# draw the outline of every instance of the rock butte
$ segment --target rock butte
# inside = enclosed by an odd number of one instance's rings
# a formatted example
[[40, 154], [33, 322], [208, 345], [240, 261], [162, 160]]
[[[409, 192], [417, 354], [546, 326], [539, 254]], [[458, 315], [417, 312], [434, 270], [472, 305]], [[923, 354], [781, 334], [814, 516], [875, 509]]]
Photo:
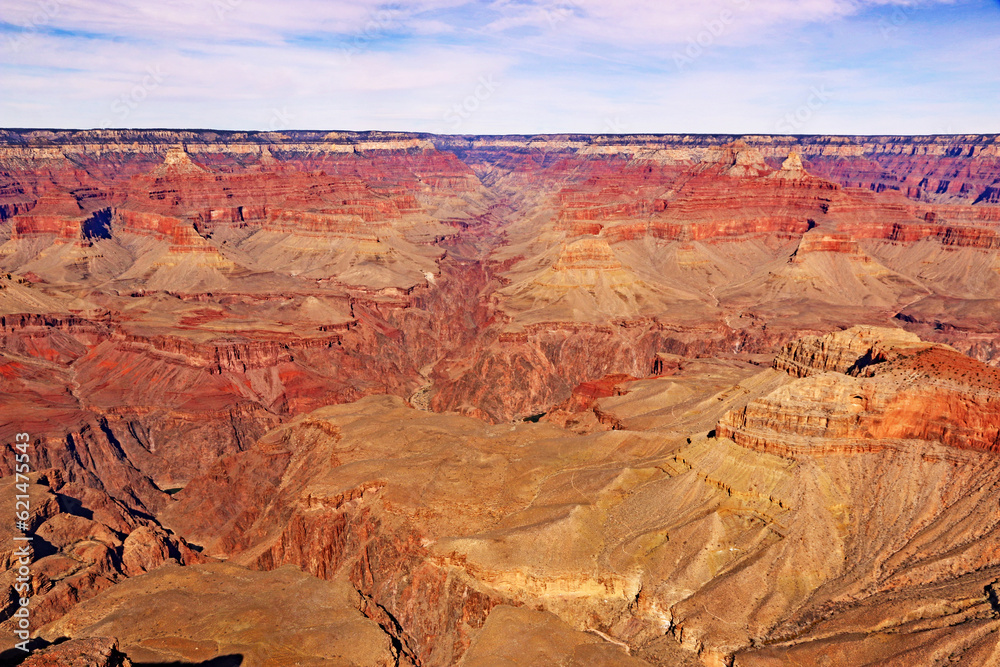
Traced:
[[463, 137], [371, 132], [0, 131], [0, 144], [0, 392], [3, 408], [0, 496], [15, 504], [14, 433], [31, 433], [32, 656], [14, 649], [15, 532], [3, 527], [0, 662], [35, 666], [162, 664], [491, 666], [496, 665], [1000, 665], [1000, 199], [1000, 137], [611, 136]]

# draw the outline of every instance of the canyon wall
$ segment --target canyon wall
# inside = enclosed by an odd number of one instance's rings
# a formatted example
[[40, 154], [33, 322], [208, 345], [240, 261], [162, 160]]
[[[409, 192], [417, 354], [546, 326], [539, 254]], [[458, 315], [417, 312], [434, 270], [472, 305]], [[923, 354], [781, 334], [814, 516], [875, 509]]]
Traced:
[[[1, 474], [13, 481], [13, 433], [32, 434], [34, 529], [46, 542], [33, 561], [39, 621], [51, 624], [40, 642], [71, 634], [75, 646], [111, 659], [202, 661], [222, 630], [201, 618], [174, 621], [156, 592], [166, 581], [190, 593], [201, 576], [235, 605], [244, 578], [274, 591], [320, 577], [338, 602], [327, 610], [379, 648], [357, 659], [380, 665], [487, 664], [489, 652], [596, 664], [763, 665], [834, 654], [842, 665], [944, 655], [990, 665], [997, 562], [1000, 349], [1000, 143], [997, 136], [809, 137], [667, 135], [482, 137], [376, 132], [236, 132], [141, 130], [4, 130], [0, 132], [0, 322]], [[127, 621], [133, 593], [164, 619], [164, 635], [152, 640]], [[250, 633], [230, 649], [262, 656], [259, 636]], [[535, 652], [509, 652], [510, 633], [529, 637]], [[550, 637], [524, 629], [536, 623], [551, 629]], [[119, 642], [94, 634], [113, 625]]]

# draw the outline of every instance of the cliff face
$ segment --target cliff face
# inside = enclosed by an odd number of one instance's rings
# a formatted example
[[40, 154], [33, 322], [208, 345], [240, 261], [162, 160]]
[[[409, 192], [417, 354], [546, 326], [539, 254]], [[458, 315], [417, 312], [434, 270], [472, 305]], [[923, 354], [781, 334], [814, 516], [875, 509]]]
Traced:
[[[995, 423], [995, 378], [967, 379], [963, 389], [940, 384], [908, 394], [860, 395], [888, 402], [881, 413], [871, 402], [860, 423], [846, 418], [858, 382], [886, 383], [899, 368], [929, 370], [949, 362], [941, 380], [959, 385], [965, 365], [986, 368], [949, 350], [895, 331], [863, 328], [789, 345], [774, 363], [805, 372], [798, 380], [774, 368], [752, 377], [740, 369], [736, 385], [719, 390], [712, 380], [723, 366], [693, 368], [691, 384], [681, 390], [685, 370], [655, 381], [618, 378], [613, 391], [582, 387], [611, 415], [651, 404], [647, 392], [656, 385], [662, 430], [645, 433], [623, 416], [618, 430], [577, 436], [546, 423], [494, 427], [469, 418], [422, 413], [386, 396], [320, 410], [268, 435], [248, 451], [222, 458], [209, 474], [191, 484], [162, 516], [173, 529], [206, 546], [207, 553], [266, 570], [291, 562], [326, 580], [346, 576], [364, 598], [364, 613], [391, 631], [412, 658], [428, 666], [480, 659], [483, 644], [505, 651], [496, 626], [516, 628], [509, 606], [546, 610], [577, 631], [588, 631], [657, 664], [729, 664], [769, 664], [767, 660], [833, 651], [850, 665], [880, 649], [882, 659], [907, 660], [933, 636], [933, 652], [948, 646], [980, 665], [984, 637], [998, 626], [986, 591], [1000, 573], [996, 558], [998, 469], [995, 452], [979, 440], [983, 427]], [[572, 653], [583, 639], [554, 628], [539, 650]], [[716, 415], [716, 433], [682, 433]], [[944, 424], [934, 401], [962, 417]], [[754, 436], [767, 425], [767, 440]]]
[[857, 327], [823, 336], [806, 337], [785, 345], [772, 363], [773, 367], [794, 377], [806, 377], [829, 371], [855, 375], [868, 366], [885, 361], [898, 350], [906, 351], [923, 349], [927, 347], [918, 336], [904, 331], [869, 327]]
[[1000, 374], [997, 370], [944, 347], [923, 344], [914, 336], [881, 329], [857, 328], [823, 337], [788, 344], [773, 366], [801, 378], [725, 417], [719, 422], [718, 433], [744, 446], [781, 455], [864, 450], [893, 444], [885, 441], [924, 440], [957, 448], [1000, 452]]
[[[244, 340], [194, 351], [191, 346], [169, 343], [200, 360], [218, 349], [253, 348], [260, 337], [289, 341], [286, 353], [265, 355], [280, 381], [271, 389], [254, 379], [249, 390], [216, 388], [209, 394], [251, 395], [267, 411], [308, 402], [284, 378], [315, 388], [318, 374], [296, 362], [296, 348], [312, 359], [323, 344], [346, 350], [316, 364], [351, 368], [352, 350], [392, 360], [374, 362], [382, 381], [370, 389], [406, 394], [426, 382], [429, 405], [502, 420], [542, 412], [581, 382], [615, 373], [645, 375], [659, 352], [764, 352], [801, 334], [859, 323], [885, 324], [896, 319], [987, 361], [996, 360], [1000, 343], [987, 322], [969, 312], [927, 315], [920, 304], [941, 296], [988, 301], [1000, 286], [993, 264], [999, 215], [993, 207], [961, 198], [872, 191], [823, 170], [824, 160], [895, 160], [925, 171], [945, 159], [990, 162], [996, 137], [859, 138], [693, 137], [429, 137], [388, 133], [6, 132], [3, 208], [13, 216], [0, 228], [0, 265], [35, 281], [36, 293], [77, 284], [92, 286], [102, 295], [89, 304], [58, 307], [122, 321], [132, 341], [222, 337], [233, 333]], [[452, 309], [475, 314], [453, 326], [421, 313], [422, 305], [466, 293]], [[458, 266], [472, 266], [482, 291], [445, 288]], [[370, 392], [343, 377], [344, 390], [326, 391], [328, 400], [349, 400]], [[299, 322], [339, 336], [301, 340]], [[165, 292], [188, 301], [190, 309], [154, 296]], [[449, 332], [444, 341], [427, 340], [425, 328]], [[7, 312], [17, 314], [27, 305], [19, 293]], [[263, 294], [294, 294], [280, 305]], [[976, 266], [983, 278], [973, 280], [966, 266]], [[974, 341], [954, 332], [975, 330]]]
[[434, 140], [438, 147], [454, 151], [464, 159], [491, 162], [506, 160], [509, 154], [559, 154], [613, 157], [657, 163], [692, 163], [715, 159], [727, 144], [740, 140], [756, 150], [775, 169], [791, 153], [796, 153], [808, 171], [848, 187], [858, 187], [878, 192], [897, 191], [908, 197], [925, 201], [987, 202], [993, 190], [1000, 152], [997, 135], [966, 135], [913, 137], [891, 136], [841, 136], [675, 135], [601, 136], [564, 135], [529, 137], [441, 137]]
[[80, 602], [91, 598], [120, 581], [156, 569], [168, 562], [187, 564], [203, 562], [204, 558], [182, 539], [165, 531], [148, 515], [141, 515], [83, 480], [73, 479], [56, 469], [32, 475], [26, 489], [16, 487], [13, 475], [6, 477], [0, 489], [0, 495], [14, 507], [16, 496], [28, 496], [31, 510], [28, 528], [34, 537], [30, 544], [30, 563], [28, 576], [22, 576], [24, 541], [14, 541], [23, 534], [7, 526], [0, 533], [4, 546], [0, 553], [0, 563], [5, 571], [0, 576], [0, 587], [9, 593], [0, 605], [0, 628], [12, 634], [18, 619], [12, 615], [20, 607], [18, 599], [29, 595], [14, 595], [15, 591], [29, 591], [31, 620], [37, 628], [60, 617]]
[[593, 136], [567, 135], [488, 137], [442, 136], [379, 132], [240, 132], [148, 130], [32, 131], [1, 130], [0, 160], [22, 166], [42, 161], [71, 159], [89, 170], [102, 164], [128, 176], [158, 165], [168, 150], [181, 144], [202, 163], [212, 167], [265, 165], [295, 157], [310, 169], [339, 156], [439, 150], [443, 157], [423, 161], [422, 176], [436, 178], [438, 187], [473, 183], [467, 176], [454, 174], [454, 155], [468, 163], [507, 163], [536, 155], [550, 161], [560, 155], [646, 161], [653, 164], [692, 163], [716, 159], [726, 146], [739, 139], [754, 149], [775, 169], [794, 151], [807, 170], [849, 187], [861, 187], [875, 191], [896, 190], [911, 198], [938, 201], [988, 201], [992, 193], [1000, 154], [998, 135], [888, 136], [634, 135]]
[[[271, 414], [318, 406], [304, 397], [320, 383], [333, 383], [326, 400], [350, 400], [375, 390], [407, 394], [425, 383], [429, 405], [502, 420], [543, 411], [581, 382], [615, 373], [647, 375], [657, 352], [764, 352], [799, 335], [862, 322], [884, 324], [895, 319], [989, 361], [997, 359], [997, 336], [970, 312], [928, 319], [918, 304], [942, 295], [988, 301], [1000, 285], [992, 266], [998, 214], [976, 194], [884, 192], [857, 169], [897, 165], [926, 177], [955, 161], [989, 171], [996, 161], [996, 137], [725, 137], [661, 136], [437, 137], [396, 133], [244, 133], [143, 131], [4, 131], [2, 209], [12, 215], [0, 229], [0, 264], [39, 285], [34, 295], [72, 285], [92, 285], [101, 296], [90, 303], [55, 306], [122, 322], [129, 349], [105, 345], [91, 357], [117, 350], [133, 361], [163, 343], [198, 368], [218, 350], [254, 356], [262, 338], [284, 342], [239, 371], [268, 371], [273, 379], [197, 380], [187, 371], [174, 375], [235, 407], [246, 398]], [[454, 325], [422, 314], [423, 305], [466, 294], [451, 310], [472, 313]], [[363, 388], [346, 376], [368, 364], [382, 379]], [[11, 291], [10, 315], [25, 311], [27, 290]], [[444, 287], [465, 280], [462, 266], [482, 290]], [[972, 328], [979, 336], [968, 344], [955, 332]], [[972, 280], [967, 265], [981, 267], [983, 280]], [[263, 294], [294, 294], [280, 305]], [[444, 340], [426, 337], [427, 329], [448, 333]], [[334, 378], [315, 367], [346, 369]], [[191, 308], [154, 294], [174, 294]], [[232, 334], [240, 340], [207, 343]]]

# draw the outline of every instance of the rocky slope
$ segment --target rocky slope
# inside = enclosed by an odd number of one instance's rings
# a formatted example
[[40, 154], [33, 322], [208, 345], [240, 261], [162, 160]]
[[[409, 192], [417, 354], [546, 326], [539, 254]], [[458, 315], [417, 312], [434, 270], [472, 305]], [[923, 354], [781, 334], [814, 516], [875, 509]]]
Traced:
[[0, 493], [3, 502], [13, 509], [17, 495], [28, 495], [31, 509], [26, 531], [32, 534], [29, 576], [21, 575], [24, 542], [14, 541], [23, 533], [6, 526], [0, 531], [2, 538], [0, 588], [7, 592], [0, 604], [0, 626], [9, 637], [17, 627], [16, 610], [25, 584], [30, 592], [30, 618], [36, 628], [60, 617], [80, 602], [88, 599], [128, 577], [154, 570], [167, 563], [194, 564], [206, 559], [182, 539], [163, 529], [151, 516], [141, 514], [96, 488], [77, 481], [67, 481], [62, 471], [55, 468], [31, 475], [26, 493], [15, 487], [14, 476], [4, 478]]
[[0, 131], [0, 474], [11, 478], [13, 433], [31, 432], [39, 515], [32, 521], [46, 545], [36, 555], [39, 616], [66, 651], [156, 661], [268, 652], [268, 641], [249, 635], [221, 654], [220, 628], [200, 616], [173, 624], [154, 640], [129, 622], [132, 597], [169, 623], [158, 585], [189, 587], [187, 569], [206, 558], [229, 559], [212, 586], [264, 615], [265, 608], [232, 592], [256, 573], [292, 564], [336, 588], [337, 612], [380, 640], [356, 665], [550, 660], [581, 664], [773, 664], [836, 655], [837, 665], [943, 657], [990, 665], [994, 631], [1000, 207], [997, 207], [998, 137], [436, 136], [393, 132]]
[[43, 649], [33, 654], [21, 664], [27, 667], [133, 667], [132, 663], [128, 656], [121, 652], [117, 641], [113, 638], [96, 638], [64, 642]]
[[773, 367], [802, 377], [770, 395], [754, 401], [740, 411], [729, 415], [719, 423], [719, 434], [747, 447], [780, 454], [804, 454], [812, 452], [865, 450], [882, 441], [921, 441], [944, 444], [955, 448], [1000, 453], [1000, 371], [962, 355], [949, 348], [923, 343], [916, 336], [885, 329], [855, 328], [819, 339], [808, 339], [790, 344], [776, 360]]
[[[995, 548], [1000, 534], [1000, 468], [976, 429], [938, 431], [939, 415], [925, 409], [897, 411], [890, 429], [844, 441], [836, 414], [850, 409], [854, 388], [817, 397], [794, 387], [836, 375], [847, 385], [860, 377], [822, 368], [845, 367], [870, 380], [893, 370], [870, 370], [895, 363], [933, 378], [921, 392], [991, 425], [1000, 382], [956, 392], [953, 386], [973, 361], [896, 331], [865, 328], [795, 344], [774, 361], [779, 369], [794, 357], [814, 375], [797, 378], [772, 368], [754, 375], [739, 370], [737, 384], [717, 390], [696, 367], [687, 393], [673, 388], [681, 377], [663, 377], [655, 403], [664, 413], [645, 428], [577, 436], [547, 424], [494, 427], [465, 417], [424, 414], [388, 397], [320, 410], [266, 436], [252, 450], [222, 458], [213, 471], [188, 487], [162, 516], [169, 526], [220, 558], [266, 570], [290, 562], [322, 578], [347, 577], [367, 601], [365, 608], [422, 665], [446, 665], [468, 652], [472, 664], [505, 650], [497, 625], [518, 627], [502, 604], [544, 609], [586, 636], [554, 634], [531, 649], [569, 656], [594, 643], [598, 653], [625, 649], [639, 660], [700, 660], [705, 664], [766, 664], [783, 656], [827, 653], [841, 656], [837, 664], [868, 664], [876, 655], [887, 664], [948, 653], [980, 666], [990, 664], [989, 640], [1000, 629], [990, 592], [1000, 574]], [[624, 380], [619, 400], [599, 399], [622, 420], [640, 404], [624, 400], [644, 386]], [[743, 425], [758, 414], [783, 423], [766, 439]], [[792, 406], [786, 397], [817, 404], [788, 419], [773, 405]]]
[[[191, 664], [280, 666], [291, 664], [354, 667], [387, 667], [398, 664], [398, 653], [387, 634], [357, 610], [354, 589], [342, 582], [320, 582], [289, 566], [268, 573], [252, 572], [225, 563], [185, 567], [167, 566], [145, 576], [133, 578], [78, 607], [41, 633], [44, 638], [72, 637], [77, 642], [105, 633], [116, 637], [121, 651], [137, 664]], [[213, 601], [211, 614], [195, 613], [207, 597]], [[280, 618], [272, 613], [276, 609], [284, 610]]]

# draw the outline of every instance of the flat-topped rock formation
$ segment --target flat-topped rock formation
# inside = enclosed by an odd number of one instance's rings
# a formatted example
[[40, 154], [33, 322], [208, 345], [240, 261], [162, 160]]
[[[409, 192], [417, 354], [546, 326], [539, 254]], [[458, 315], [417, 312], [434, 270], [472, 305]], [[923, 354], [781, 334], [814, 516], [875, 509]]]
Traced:
[[949, 348], [923, 343], [914, 335], [886, 329], [854, 328], [843, 332], [790, 344], [775, 361], [774, 367], [800, 378], [722, 418], [717, 433], [745, 446], [777, 454], [803, 454], [833, 451], [860, 451], [883, 446], [904, 446], [879, 441], [928, 441], [956, 448], [1000, 452], [1000, 371], [970, 359]]
[[773, 178], [785, 180], [804, 180], [810, 176], [806, 171], [799, 153], [791, 150], [787, 159], [782, 163], [781, 168], [769, 175]]
[[917, 350], [927, 348], [926, 344], [916, 335], [903, 330], [872, 327], [855, 327], [822, 336], [810, 336], [786, 344], [774, 359], [773, 368], [783, 371], [793, 377], [805, 377], [829, 371], [856, 375], [864, 366], [886, 360], [888, 355], [896, 350]]
[[718, 156], [712, 155], [708, 161], [717, 163], [719, 171], [726, 176], [734, 178], [754, 178], [769, 174], [771, 170], [766, 164], [762, 153], [757, 149], [750, 146], [743, 140], [738, 140], [723, 147]]

